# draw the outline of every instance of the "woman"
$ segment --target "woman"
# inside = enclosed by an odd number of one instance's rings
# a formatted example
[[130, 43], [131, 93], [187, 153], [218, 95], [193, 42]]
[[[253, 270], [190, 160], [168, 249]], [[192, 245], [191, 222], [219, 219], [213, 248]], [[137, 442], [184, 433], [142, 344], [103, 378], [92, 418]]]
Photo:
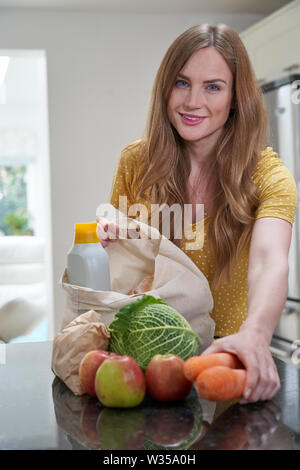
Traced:
[[[211, 315], [216, 324], [214, 343], [202, 354], [226, 351], [236, 353], [247, 369], [247, 382], [243, 398], [244, 403], [271, 399], [280, 387], [277, 371], [269, 349], [271, 338], [285, 303], [288, 291], [288, 255], [297, 203], [297, 192], [294, 179], [272, 148], [266, 146], [268, 128], [263, 98], [246, 51], [237, 33], [225, 25], [212, 25], [204, 24], [189, 29], [177, 38], [169, 48], [160, 66], [154, 84], [145, 135], [142, 139], [131, 144], [121, 154], [110, 202], [119, 209], [119, 195], [127, 196], [128, 209], [133, 203], [156, 204], [192, 204], [192, 230], [204, 224], [204, 245], [198, 249], [186, 250], [185, 237], [180, 240], [172, 239], [193, 260], [209, 281], [214, 301], [214, 308]], [[99, 235], [104, 247], [111, 241], [110, 234], [114, 227], [107, 220], [99, 219], [98, 224]], [[204, 222], [197, 218], [196, 204], [205, 204]]]

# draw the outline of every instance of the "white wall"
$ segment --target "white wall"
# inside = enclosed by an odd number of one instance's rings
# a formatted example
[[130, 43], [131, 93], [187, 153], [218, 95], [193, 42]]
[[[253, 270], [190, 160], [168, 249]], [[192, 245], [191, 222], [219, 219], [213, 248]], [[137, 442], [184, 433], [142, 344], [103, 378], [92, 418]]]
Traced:
[[58, 332], [65, 303], [65, 296], [58, 283], [65, 265], [66, 254], [72, 243], [74, 223], [94, 221], [96, 208], [100, 203], [108, 201], [114, 168], [121, 150], [133, 140], [139, 138], [144, 126], [147, 106], [156, 71], [169, 44], [182, 32], [189, 27], [201, 23], [226, 23], [240, 32], [261, 19], [263, 15], [231, 14], [214, 15], [202, 14], [115, 14], [92, 12], [29, 11], [0, 9], [0, 39], [1, 49], [45, 49], [47, 58], [49, 95], [50, 151], [53, 273], [55, 318], [54, 333]]

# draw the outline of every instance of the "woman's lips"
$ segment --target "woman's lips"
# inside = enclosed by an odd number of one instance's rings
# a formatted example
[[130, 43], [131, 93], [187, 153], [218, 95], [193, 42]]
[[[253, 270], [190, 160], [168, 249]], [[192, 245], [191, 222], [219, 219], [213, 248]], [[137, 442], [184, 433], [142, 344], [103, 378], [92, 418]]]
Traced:
[[185, 114], [179, 113], [182, 122], [188, 125], [196, 125], [204, 121], [205, 117], [200, 117], [198, 116]]

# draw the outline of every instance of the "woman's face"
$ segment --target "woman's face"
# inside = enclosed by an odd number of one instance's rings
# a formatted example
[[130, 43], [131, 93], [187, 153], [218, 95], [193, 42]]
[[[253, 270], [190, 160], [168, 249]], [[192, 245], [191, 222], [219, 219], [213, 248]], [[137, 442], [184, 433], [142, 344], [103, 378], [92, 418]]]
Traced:
[[216, 142], [228, 117], [232, 99], [232, 84], [233, 78], [230, 69], [220, 53], [213, 47], [207, 47], [199, 50], [192, 54], [178, 75], [169, 99], [167, 110], [169, 119], [172, 124], [179, 134], [186, 142], [195, 143], [202, 141]]

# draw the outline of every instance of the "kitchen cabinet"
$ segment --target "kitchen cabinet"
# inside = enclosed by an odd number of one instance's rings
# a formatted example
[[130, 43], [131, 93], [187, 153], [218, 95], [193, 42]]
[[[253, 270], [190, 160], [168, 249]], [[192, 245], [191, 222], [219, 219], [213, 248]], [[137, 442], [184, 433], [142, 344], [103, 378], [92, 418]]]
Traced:
[[300, 54], [299, 50], [300, 28], [300, 0], [295, 0], [262, 20], [241, 33], [240, 36], [243, 42], [246, 47], [253, 65], [256, 76], [260, 84], [273, 80], [292, 73], [300, 73]]

